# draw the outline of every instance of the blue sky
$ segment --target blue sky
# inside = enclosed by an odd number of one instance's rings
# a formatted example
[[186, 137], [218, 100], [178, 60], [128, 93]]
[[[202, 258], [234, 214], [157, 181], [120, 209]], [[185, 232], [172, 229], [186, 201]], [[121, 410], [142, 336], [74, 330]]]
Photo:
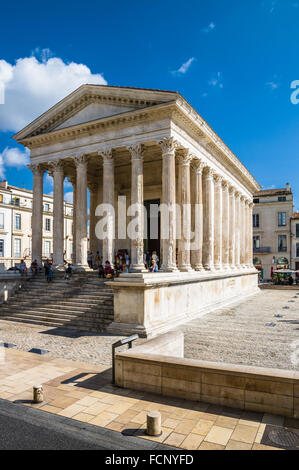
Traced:
[[[2, 23], [0, 33], [0, 84], [5, 82], [5, 104], [0, 104], [0, 176], [7, 178], [10, 184], [32, 188], [32, 176], [25, 166], [28, 157], [11, 138], [12, 134], [78, 85], [85, 82], [175, 90], [179, 91], [208, 122], [245, 165], [264, 188], [283, 187], [289, 181], [295, 195], [295, 208], [299, 210], [299, 187], [298, 183], [299, 165], [299, 106], [291, 103], [291, 83], [299, 78], [298, 46], [299, 42], [299, 0], [255, 0], [168, 1], [148, 0], [126, 2], [117, 0], [112, 3], [99, 1], [59, 2], [54, 0], [42, 11], [40, 2], [6, 2], [1, 7]], [[45, 192], [51, 192], [51, 179], [46, 178]]]

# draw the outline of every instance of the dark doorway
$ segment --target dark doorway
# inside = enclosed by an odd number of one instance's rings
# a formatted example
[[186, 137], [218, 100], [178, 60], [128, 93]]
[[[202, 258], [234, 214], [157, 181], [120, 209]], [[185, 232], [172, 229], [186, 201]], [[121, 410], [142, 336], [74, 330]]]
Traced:
[[[159, 256], [160, 254], [160, 211], [157, 215], [157, 217], [153, 216], [153, 211], [151, 217], [151, 212], [150, 207], [151, 205], [160, 206], [160, 199], [154, 199], [150, 200], [144, 201], [144, 204], [147, 216], [147, 224], [146, 237], [144, 240], [144, 251], [151, 253], [155, 250]], [[151, 238], [151, 234], [156, 226], [158, 229], [158, 234], [157, 238]]]

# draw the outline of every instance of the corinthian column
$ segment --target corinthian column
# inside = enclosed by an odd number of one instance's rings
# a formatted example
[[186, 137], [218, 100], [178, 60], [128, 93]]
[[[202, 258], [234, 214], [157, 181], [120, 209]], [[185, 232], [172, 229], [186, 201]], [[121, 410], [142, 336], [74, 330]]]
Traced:
[[230, 203], [228, 183], [225, 181], [223, 181], [222, 192], [222, 258], [223, 268], [227, 270], [229, 267], [230, 262], [229, 257], [230, 245], [229, 240], [230, 218]]
[[64, 173], [63, 162], [60, 160], [52, 162], [49, 162], [49, 165], [53, 174], [53, 185], [54, 189], [53, 204], [53, 264], [63, 266], [64, 262], [64, 213]]
[[236, 259], [236, 208], [235, 189], [232, 185], [229, 188], [229, 215], [230, 213], [229, 220], [229, 264], [231, 269], [235, 269]]
[[176, 271], [176, 209], [175, 180], [175, 142], [173, 138], [166, 138], [159, 142], [162, 150], [162, 201], [163, 207], [161, 213], [162, 257], [162, 263], [161, 270], [169, 272]]
[[245, 241], [246, 235], [246, 227], [245, 206], [245, 197], [241, 195], [240, 202], [240, 263], [242, 268], [246, 268], [246, 251], [245, 253], [246, 247]]
[[68, 180], [72, 185], [73, 189], [73, 213], [72, 232], [73, 248], [72, 259], [72, 263], [75, 264], [76, 260], [75, 256], [76, 250], [76, 177], [69, 177]]
[[76, 252], [76, 264], [86, 267], [87, 265], [87, 161], [85, 155], [79, 156], [74, 158], [76, 169]]
[[107, 259], [111, 264], [112, 267], [114, 264], [114, 247], [115, 227], [114, 204], [114, 161], [113, 156], [112, 149], [99, 152], [103, 159], [103, 204], [105, 204], [107, 209], [107, 229], [106, 236], [103, 240], [103, 264]]
[[181, 224], [180, 237], [178, 241], [178, 266], [179, 270], [185, 272], [192, 271], [190, 260], [190, 250], [191, 228], [191, 208], [190, 185], [190, 166], [191, 158], [187, 149], [185, 149], [180, 151], [179, 156], [179, 181], [178, 183], [180, 188], [179, 192], [180, 196]]
[[253, 208], [253, 204], [250, 200], [248, 208], [248, 232], [249, 236], [248, 247], [248, 267], [253, 267], [253, 216], [252, 212]]
[[137, 223], [135, 234], [131, 233], [131, 261], [130, 272], [141, 272], [146, 271], [145, 268], [143, 259], [144, 249], [143, 243], [144, 237], [144, 216], [143, 193], [143, 158], [144, 148], [140, 143], [129, 147], [128, 149], [131, 155], [131, 205], [134, 206], [132, 209], [135, 215], [134, 219]]
[[90, 184], [88, 185], [89, 193], [89, 202], [90, 200], [89, 207], [89, 240], [90, 240], [89, 244], [89, 248], [91, 252], [92, 252], [94, 256], [98, 250], [98, 246], [97, 239], [95, 232], [96, 221], [95, 217], [95, 213], [97, 205], [97, 190], [98, 186], [95, 184]]
[[27, 166], [33, 172], [33, 195], [32, 218], [32, 251], [31, 256], [32, 260], [36, 259], [39, 265], [41, 264], [42, 260], [42, 240], [43, 218], [43, 179], [44, 169], [40, 165], [32, 164]]
[[218, 175], [214, 175], [214, 231], [215, 229], [214, 236], [214, 265], [217, 270], [220, 270], [222, 267], [222, 178]]
[[236, 232], [235, 241], [235, 264], [237, 269], [241, 269], [240, 260], [240, 256], [241, 236], [241, 208], [240, 199], [241, 195], [240, 193], [236, 191], [235, 195], [235, 199], [236, 207], [235, 205], [236, 210], [235, 227]]
[[203, 230], [203, 263], [205, 270], [211, 271], [215, 269], [213, 264], [214, 258], [214, 189], [213, 170], [209, 167], [205, 167], [203, 174], [203, 217], [204, 221]]
[[194, 241], [192, 242], [191, 259], [191, 264], [193, 269], [197, 271], [203, 271], [202, 256], [203, 234], [203, 205], [202, 182], [202, 174], [205, 164], [196, 158], [192, 163], [192, 186], [193, 204], [192, 225], [192, 229], [194, 233]]

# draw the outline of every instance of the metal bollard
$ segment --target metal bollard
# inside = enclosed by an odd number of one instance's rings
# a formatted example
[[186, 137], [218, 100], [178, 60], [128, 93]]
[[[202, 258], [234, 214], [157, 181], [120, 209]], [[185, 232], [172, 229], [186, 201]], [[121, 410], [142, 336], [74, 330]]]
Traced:
[[41, 385], [37, 385], [33, 387], [33, 402], [36, 403], [40, 403], [44, 401], [43, 391], [43, 387]]
[[161, 429], [161, 414], [157, 411], [151, 411], [147, 413], [147, 434], [151, 436], [159, 436], [162, 434]]

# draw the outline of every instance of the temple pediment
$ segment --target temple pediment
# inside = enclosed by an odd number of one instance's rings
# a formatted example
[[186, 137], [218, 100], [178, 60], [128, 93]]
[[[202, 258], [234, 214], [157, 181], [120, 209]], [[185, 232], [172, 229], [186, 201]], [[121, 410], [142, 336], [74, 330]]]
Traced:
[[177, 92], [120, 87], [97, 85], [83, 85], [40, 116], [14, 136], [17, 141], [58, 130], [108, 117], [115, 116], [125, 113], [173, 101], [178, 97]]

